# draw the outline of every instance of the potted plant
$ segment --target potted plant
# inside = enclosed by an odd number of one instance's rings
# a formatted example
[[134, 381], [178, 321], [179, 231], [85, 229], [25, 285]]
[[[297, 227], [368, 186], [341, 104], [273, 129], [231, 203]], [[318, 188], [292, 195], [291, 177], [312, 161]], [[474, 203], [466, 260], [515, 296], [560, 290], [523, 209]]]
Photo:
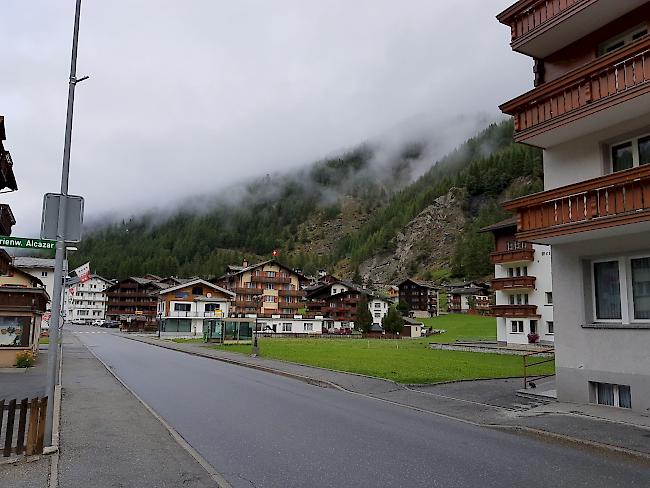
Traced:
[[537, 333], [529, 333], [527, 336], [529, 344], [534, 344], [538, 342], [540, 337], [539, 336]]

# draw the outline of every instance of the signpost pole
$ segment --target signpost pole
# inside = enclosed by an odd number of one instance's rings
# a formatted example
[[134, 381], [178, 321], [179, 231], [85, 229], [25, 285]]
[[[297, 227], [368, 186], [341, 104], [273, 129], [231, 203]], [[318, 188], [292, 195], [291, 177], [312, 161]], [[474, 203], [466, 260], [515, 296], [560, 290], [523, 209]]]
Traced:
[[61, 197], [59, 201], [59, 207], [56, 246], [54, 286], [52, 301], [52, 314], [50, 326], [50, 345], [48, 349], [48, 364], [46, 393], [48, 397], [44, 444], [48, 446], [52, 446], [52, 439], [55, 387], [57, 380], [57, 375], [59, 331], [59, 326], [61, 311], [61, 299], [65, 248], [66, 198], [68, 194], [69, 170], [75, 88], [77, 82], [76, 71], [79, 25], [81, 8], [81, 0], [76, 1], [72, 48], [66, 123], [61, 184]]

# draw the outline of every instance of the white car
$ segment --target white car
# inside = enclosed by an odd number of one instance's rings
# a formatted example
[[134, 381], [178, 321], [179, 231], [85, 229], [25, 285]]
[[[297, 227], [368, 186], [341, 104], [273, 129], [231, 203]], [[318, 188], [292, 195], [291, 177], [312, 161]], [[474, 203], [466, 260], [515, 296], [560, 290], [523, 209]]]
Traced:
[[105, 321], [106, 320], [100, 319], [93, 321], [92, 324], [93, 326], [97, 326], [102, 327], [104, 325]]

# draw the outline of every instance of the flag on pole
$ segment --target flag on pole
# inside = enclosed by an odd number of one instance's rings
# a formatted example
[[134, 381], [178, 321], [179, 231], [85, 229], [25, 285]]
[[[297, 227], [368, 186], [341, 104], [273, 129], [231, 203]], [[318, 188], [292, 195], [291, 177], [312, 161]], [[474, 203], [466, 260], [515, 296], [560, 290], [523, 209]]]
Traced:
[[79, 279], [81, 283], [85, 283], [85, 282], [90, 280], [90, 266], [89, 262], [73, 270], [74, 275], [76, 275]]
[[272, 252], [272, 256], [275, 257], [277, 257], [279, 253], [277, 249], [274, 249]]

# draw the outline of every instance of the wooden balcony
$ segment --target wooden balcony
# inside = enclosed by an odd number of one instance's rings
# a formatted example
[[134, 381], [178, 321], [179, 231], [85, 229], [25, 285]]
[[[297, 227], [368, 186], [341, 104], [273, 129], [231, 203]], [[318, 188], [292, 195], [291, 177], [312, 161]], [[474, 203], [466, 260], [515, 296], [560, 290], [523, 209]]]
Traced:
[[16, 224], [16, 221], [12, 212], [8, 204], [0, 204], [0, 235], [10, 236], [12, 231], [12, 226]]
[[292, 297], [297, 297], [301, 298], [306, 296], [306, 293], [302, 290], [278, 290], [278, 294], [279, 296]]
[[300, 302], [288, 302], [280, 301], [279, 303], [279, 307], [277, 308], [284, 309], [299, 309], [303, 308], [307, 304]]
[[602, 0], [520, 0], [496, 17], [500, 22], [510, 27], [512, 40], [511, 45], [514, 50], [536, 58], [541, 59], [563, 48], [621, 16], [642, 5], [647, 0], [626, 0], [622, 1]]
[[535, 251], [530, 243], [524, 242], [521, 247], [514, 248], [505, 250], [492, 252], [490, 256], [492, 264], [509, 264], [523, 262], [530, 262], [534, 260], [534, 255]]
[[271, 277], [260, 275], [251, 275], [251, 282], [256, 283], [270, 283], [291, 284], [291, 277], [285, 277], [279, 276]]
[[237, 294], [242, 295], [259, 295], [263, 294], [263, 289], [261, 288], [255, 288], [239, 287], [235, 287], [233, 291]]
[[250, 300], [236, 300], [234, 303], [235, 307], [242, 308], [253, 308], [257, 309], [260, 308], [261, 302], [254, 301]]
[[507, 202], [503, 207], [517, 213], [518, 239], [549, 243], [545, 240], [555, 237], [650, 221], [650, 165], [643, 166], [532, 195]]
[[489, 308], [495, 316], [500, 317], [515, 318], [538, 317], [536, 305], [493, 305]]
[[[639, 116], [647, 112], [644, 103], [648, 101], [639, 97], [650, 94], [650, 37], [645, 37], [623, 48], [595, 60], [500, 106], [503, 112], [514, 117], [515, 131], [514, 140], [542, 147], [558, 144]], [[624, 103], [625, 107], [614, 112], [608, 109]], [[571, 124], [571, 130], [564, 128]]]
[[532, 276], [523, 276], [519, 277], [510, 277], [493, 279], [491, 282], [492, 289], [495, 291], [504, 291], [527, 290], [534, 290], [536, 281], [536, 277]]
[[7, 188], [14, 191], [18, 189], [13, 170], [13, 163], [9, 152], [0, 150], [0, 190]]

